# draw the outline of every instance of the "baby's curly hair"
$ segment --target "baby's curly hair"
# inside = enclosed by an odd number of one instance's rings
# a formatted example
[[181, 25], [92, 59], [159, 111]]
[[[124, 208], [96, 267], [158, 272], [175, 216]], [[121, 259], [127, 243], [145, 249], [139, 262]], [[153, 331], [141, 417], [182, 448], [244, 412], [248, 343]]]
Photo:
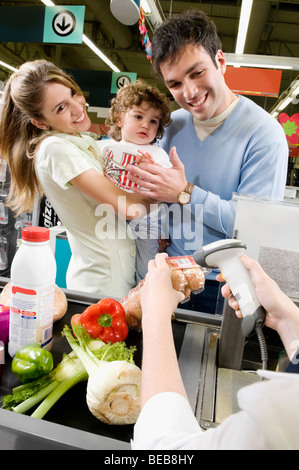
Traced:
[[157, 139], [162, 138], [164, 132], [164, 128], [170, 125], [171, 121], [171, 103], [167, 96], [157, 88], [140, 79], [139, 79], [132, 83], [127, 84], [120, 88], [116, 96], [111, 101], [111, 107], [105, 124], [112, 126], [109, 132], [110, 137], [117, 141], [121, 141], [121, 129], [117, 124], [120, 114], [126, 112], [134, 106], [140, 106], [144, 103], [161, 111], [161, 116], [156, 137]]

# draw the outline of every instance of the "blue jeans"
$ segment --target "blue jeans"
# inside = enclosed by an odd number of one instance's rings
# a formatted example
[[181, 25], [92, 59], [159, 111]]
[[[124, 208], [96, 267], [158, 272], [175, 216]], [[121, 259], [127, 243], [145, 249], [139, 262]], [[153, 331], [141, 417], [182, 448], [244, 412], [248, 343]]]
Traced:
[[217, 281], [211, 280], [205, 280], [205, 287], [204, 291], [200, 293], [195, 295], [191, 293], [191, 297], [190, 300], [184, 303], [180, 303], [177, 307], [181, 308], [204, 313], [215, 314], [222, 314], [223, 302], [223, 298], [221, 294], [220, 289], [221, 284]]
[[165, 233], [166, 229], [165, 224], [167, 220], [166, 217], [167, 213], [165, 204], [160, 204], [158, 208], [151, 212], [146, 216], [134, 219], [129, 222], [129, 224], [136, 242], [136, 281], [138, 284], [140, 280], [145, 278], [148, 270], [148, 264], [150, 260], [154, 259], [159, 250], [159, 245], [158, 241], [161, 237], [165, 238]]

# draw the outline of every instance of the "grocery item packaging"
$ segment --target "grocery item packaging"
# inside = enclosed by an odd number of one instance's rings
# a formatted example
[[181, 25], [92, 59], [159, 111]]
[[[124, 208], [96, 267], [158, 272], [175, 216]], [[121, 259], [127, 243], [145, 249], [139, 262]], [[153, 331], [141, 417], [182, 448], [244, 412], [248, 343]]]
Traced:
[[[177, 256], [167, 258], [167, 262], [171, 273], [172, 284], [174, 289], [181, 292], [185, 295], [185, 299], [181, 303], [187, 302], [190, 298], [191, 293], [198, 294], [204, 290], [206, 275], [212, 271], [198, 265], [191, 256]], [[140, 329], [142, 324], [142, 311], [140, 299], [140, 290], [145, 280], [141, 280], [139, 284], [135, 288], [131, 289], [127, 295], [120, 300], [126, 312], [126, 320], [129, 327]]]
[[6, 343], [8, 339], [9, 331], [9, 320], [10, 308], [6, 306], [0, 305], [0, 340], [4, 343]]

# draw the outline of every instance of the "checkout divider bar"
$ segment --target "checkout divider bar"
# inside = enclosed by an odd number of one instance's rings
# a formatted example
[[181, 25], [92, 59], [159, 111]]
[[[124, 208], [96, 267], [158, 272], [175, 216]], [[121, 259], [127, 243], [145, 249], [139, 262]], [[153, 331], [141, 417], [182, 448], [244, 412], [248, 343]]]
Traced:
[[[217, 315], [207, 314], [203, 312], [197, 312], [180, 308], [177, 308], [174, 314], [177, 321], [207, 325], [211, 326], [220, 327], [222, 323], [222, 315]], [[76, 291], [68, 289], [60, 288], [66, 295], [68, 301], [73, 301], [77, 303], [85, 305], [89, 305], [97, 302], [106, 296], [101, 296], [80, 291]], [[8, 278], [0, 276], [0, 288], [2, 288], [11, 280]], [[121, 300], [114, 296], [115, 300]]]
[[[95, 434], [51, 422], [45, 420], [35, 419], [29, 416], [23, 415], [6, 410], [0, 409], [0, 450], [26, 449], [26, 450], [35, 449], [46, 449], [50, 450], [52, 448], [56, 450], [61, 449], [65, 450], [70, 449], [93, 450], [130, 450], [130, 444], [125, 442]], [[8, 443], [4, 442], [7, 437]], [[13, 439], [10, 438], [13, 432]], [[11, 444], [11, 448], [7, 447]]]
[[[222, 321], [222, 315], [214, 315], [208, 314], [201, 312], [197, 312], [180, 308], [177, 308], [174, 314], [176, 320], [184, 322], [200, 324], [218, 327], [221, 327]], [[87, 294], [83, 292], [66, 289], [62, 289], [65, 293], [68, 300], [73, 301], [77, 303], [88, 304], [97, 302], [102, 298], [105, 296], [97, 296], [93, 294]], [[115, 300], [121, 300], [114, 296]], [[1, 277], [0, 282], [1, 284]]]

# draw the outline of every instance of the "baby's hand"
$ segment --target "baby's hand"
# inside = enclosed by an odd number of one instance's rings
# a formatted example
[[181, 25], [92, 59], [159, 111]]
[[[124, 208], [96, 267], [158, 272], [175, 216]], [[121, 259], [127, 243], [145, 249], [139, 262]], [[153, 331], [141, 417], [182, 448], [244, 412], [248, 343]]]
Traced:
[[142, 150], [138, 149], [139, 155], [137, 155], [136, 160], [136, 164], [138, 165], [142, 163], [148, 163], [155, 164], [155, 161], [150, 152], [145, 152]]

